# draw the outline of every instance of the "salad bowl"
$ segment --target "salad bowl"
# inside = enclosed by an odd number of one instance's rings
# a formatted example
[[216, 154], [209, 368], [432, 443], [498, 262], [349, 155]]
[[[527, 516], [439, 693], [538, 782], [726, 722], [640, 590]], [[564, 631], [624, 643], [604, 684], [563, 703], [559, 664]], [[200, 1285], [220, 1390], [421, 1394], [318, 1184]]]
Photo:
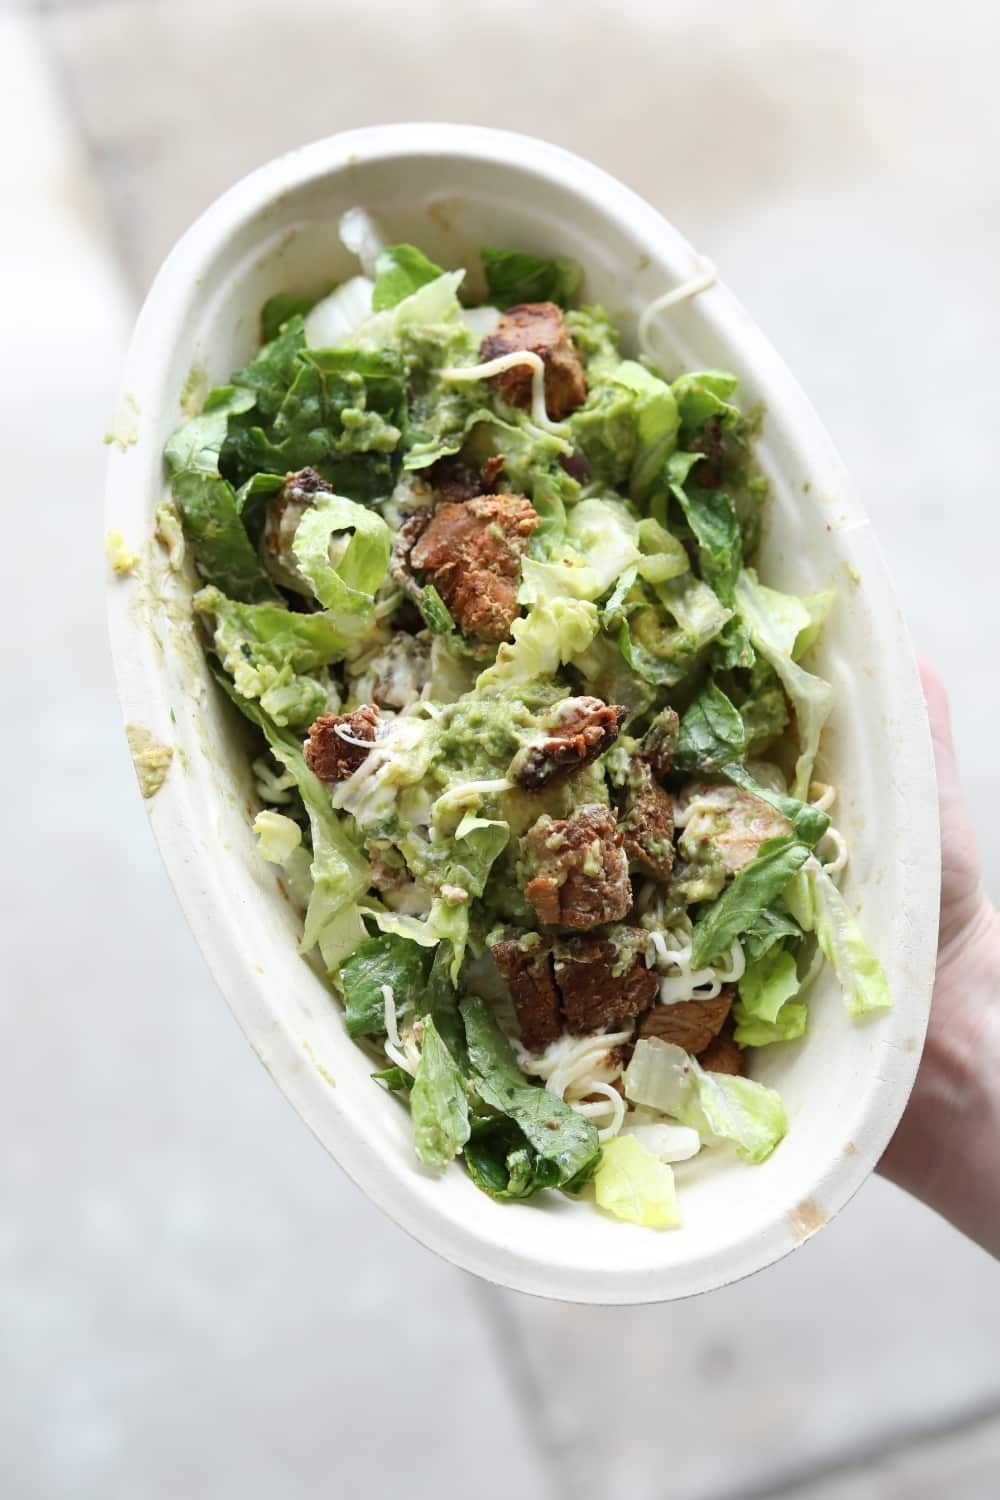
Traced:
[[[871, 1173], [900, 1119], [919, 1063], [934, 973], [939, 878], [935, 780], [928, 727], [912, 647], [868, 518], [829, 437], [802, 391], [748, 314], [661, 214], [598, 168], [554, 146], [509, 133], [454, 125], [393, 125], [350, 132], [303, 148], [266, 165], [223, 195], [184, 236], [163, 265], [140, 315], [130, 349], [109, 459], [106, 524], [140, 560], [110, 583], [109, 612], [119, 694], [151, 825], [185, 915], [246, 1038], [291, 1104], [354, 1182], [402, 1227], [453, 1263], [502, 1285], [549, 1297], [600, 1303], [657, 1302], [717, 1288], [776, 1261], [823, 1227]], [[181, 418], [255, 351], [260, 307], [276, 293], [312, 292], [350, 276], [355, 267], [337, 232], [342, 213], [360, 204], [397, 240], [413, 242], [443, 267], [473, 266], [481, 244], [520, 246], [542, 256], [572, 256], [585, 270], [585, 300], [604, 304], [633, 354], [642, 329], [663, 368], [731, 370], [765, 415], [756, 455], [772, 489], [760, 560], [767, 583], [802, 595], [833, 587], [838, 595], [817, 658], [837, 705], [821, 742], [822, 778], [838, 787], [838, 823], [851, 852], [842, 888], [886, 970], [894, 1008], [855, 1022], [845, 1019], [833, 975], [825, 972], [814, 987], [809, 1037], [759, 1051], [753, 1076], [780, 1090], [788, 1111], [789, 1132], [777, 1152], [752, 1171], [735, 1171], [725, 1149], [683, 1164], [684, 1228], [666, 1233], [613, 1222], [587, 1205], [554, 1195], [548, 1204], [504, 1204], [482, 1195], [457, 1167], [433, 1174], [416, 1162], [406, 1112], [371, 1080], [371, 1062], [351, 1039], [324, 983], [296, 951], [299, 920], [274, 874], [255, 854], [246, 730], [215, 685], [198, 641], [190, 605], [194, 575], [170, 563], [171, 540], [156, 519], [167, 492], [162, 449]], [[686, 286], [697, 294], [671, 303], [669, 292]]]

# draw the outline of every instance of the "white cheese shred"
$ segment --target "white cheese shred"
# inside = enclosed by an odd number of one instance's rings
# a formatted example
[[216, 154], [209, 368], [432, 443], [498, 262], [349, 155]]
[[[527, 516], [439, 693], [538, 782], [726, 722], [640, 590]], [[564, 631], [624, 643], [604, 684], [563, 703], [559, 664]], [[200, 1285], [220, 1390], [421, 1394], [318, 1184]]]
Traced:
[[718, 278], [714, 264], [706, 258], [699, 257], [701, 269], [684, 283], [657, 297], [646, 306], [639, 318], [638, 333], [640, 349], [648, 357], [655, 360], [657, 356], [650, 338], [652, 324], [659, 314], [713, 286]]
[[560, 437], [565, 435], [564, 425], [553, 421], [548, 417], [545, 400], [544, 376], [545, 372], [544, 362], [538, 354], [526, 350], [507, 353], [475, 366], [446, 368], [440, 372], [442, 379], [451, 381], [489, 379], [519, 365], [529, 365], [532, 370], [532, 420], [545, 431]]

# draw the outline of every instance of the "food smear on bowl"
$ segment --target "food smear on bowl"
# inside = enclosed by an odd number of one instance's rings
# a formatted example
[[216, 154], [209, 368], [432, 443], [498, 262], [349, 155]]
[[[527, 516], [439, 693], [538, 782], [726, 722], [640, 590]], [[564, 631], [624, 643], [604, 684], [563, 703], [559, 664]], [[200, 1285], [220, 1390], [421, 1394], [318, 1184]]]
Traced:
[[434, 1169], [459, 1159], [477, 1186], [497, 1200], [586, 1191], [600, 1210], [642, 1227], [676, 1228], [681, 1222], [672, 1165], [728, 1143], [748, 1165], [766, 1160], [788, 1128], [780, 1096], [752, 1078], [755, 1049], [808, 1038], [809, 990], [824, 962], [833, 967], [852, 1018], [891, 1004], [885, 976], [837, 886], [848, 852], [829, 815], [836, 791], [814, 776], [833, 689], [808, 663], [836, 593], [795, 596], [769, 588], [753, 567], [767, 488], [752, 452], [759, 415], [739, 405], [736, 378], [722, 370], [678, 371], [625, 357], [608, 313], [581, 300], [582, 270], [573, 261], [488, 246], [481, 251], [487, 301], [463, 302], [464, 270], [442, 270], [415, 245], [390, 245], [360, 208], [345, 216], [344, 242], [359, 255], [359, 270], [319, 300], [283, 293], [262, 308], [260, 351], [171, 436], [164, 453], [174, 499], [201, 584], [192, 603], [217, 681], [256, 729], [257, 844], [304, 918], [300, 949], [327, 977], [350, 1035], [373, 1056], [373, 1080], [410, 1108], [416, 1155]]

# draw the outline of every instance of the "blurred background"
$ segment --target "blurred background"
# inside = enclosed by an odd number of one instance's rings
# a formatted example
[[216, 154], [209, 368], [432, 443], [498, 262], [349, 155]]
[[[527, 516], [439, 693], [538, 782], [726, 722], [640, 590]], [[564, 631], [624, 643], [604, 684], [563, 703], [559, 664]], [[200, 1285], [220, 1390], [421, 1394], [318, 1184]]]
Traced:
[[[995, 85], [1000, 12], [987, 0], [928, 6], [905, 0], [712, 0], [576, 0], [572, 4], [307, 0], [51, 0], [0, 9], [0, 397], [6, 538], [0, 568], [16, 646], [4, 656], [4, 697], [10, 713], [2, 906], [4, 1043], [0, 1065], [0, 1493], [12, 1500], [265, 1500], [326, 1494], [536, 1500], [854, 1500], [982, 1500], [1000, 1493], [1000, 1298], [995, 1264], [885, 1182], [871, 1181], [831, 1227], [785, 1263], [723, 1293], [662, 1309], [602, 1310], [549, 1305], [482, 1286], [412, 1243], [361, 1199], [289, 1110], [238, 1033], [179, 916], [144, 821], [115, 704], [103, 622], [102, 449], [130, 324], [160, 260], [189, 221], [236, 177], [283, 149], [346, 127], [380, 120], [447, 119], [517, 127], [587, 154], [654, 202], [710, 257], [782, 351], [830, 426], [874, 518], [918, 646], [938, 664], [951, 691], [966, 789], [978, 808], [992, 808], [1000, 715], [992, 653], [1000, 511], [994, 443], [1000, 308], [1000, 107]], [[1000, 895], [1000, 833], [993, 818], [979, 823], [988, 886]]]

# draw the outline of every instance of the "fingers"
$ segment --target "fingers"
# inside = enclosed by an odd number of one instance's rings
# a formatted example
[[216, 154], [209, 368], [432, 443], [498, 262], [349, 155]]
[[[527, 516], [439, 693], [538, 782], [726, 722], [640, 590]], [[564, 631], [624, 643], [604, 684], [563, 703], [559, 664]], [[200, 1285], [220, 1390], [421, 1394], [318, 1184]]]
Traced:
[[930, 725], [939, 775], [954, 779], [957, 775], [956, 759], [952, 733], [950, 710], [946, 689], [934, 666], [923, 657], [918, 657], [918, 664]]

